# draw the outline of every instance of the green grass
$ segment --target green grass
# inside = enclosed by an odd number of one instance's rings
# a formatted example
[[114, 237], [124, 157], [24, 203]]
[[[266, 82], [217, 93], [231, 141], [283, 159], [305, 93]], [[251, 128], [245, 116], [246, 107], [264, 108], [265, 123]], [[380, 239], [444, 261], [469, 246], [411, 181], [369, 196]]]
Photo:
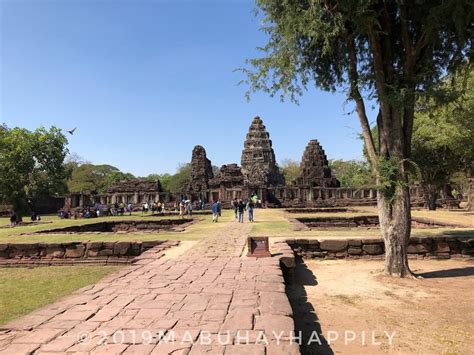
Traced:
[[121, 266], [57, 266], [53, 267], [21, 268], [10, 268], [0, 269], [0, 283], [1, 287], [0, 298], [0, 325], [26, 314], [38, 308], [53, 302], [60, 298], [69, 294], [78, 289], [87, 285], [95, 283], [105, 276], [121, 268]]
[[[159, 240], [200, 240], [221, 229], [225, 223], [212, 223], [212, 215], [206, 215], [193, 217], [198, 221], [187, 228], [182, 232], [132, 233], [102, 233], [48, 234], [35, 234], [21, 235], [23, 233], [31, 233], [42, 230], [46, 230], [84, 224], [115, 220], [147, 220], [172, 219], [180, 218], [179, 216], [149, 217], [144, 216], [140, 213], [135, 213], [131, 216], [104, 217], [89, 219], [66, 219], [62, 220], [56, 216], [45, 216], [42, 221], [51, 221], [51, 223], [23, 226], [11, 228], [0, 228], [0, 243], [30, 243], [35, 242], [56, 243], [76, 241], [117, 241], [121, 240], [128, 241]], [[225, 210], [219, 222], [229, 222], [232, 218], [232, 211]], [[9, 224], [8, 218], [0, 218], [0, 226]]]
[[[251, 234], [255, 236], [268, 236], [276, 240], [287, 237], [310, 238], [344, 238], [357, 237], [361, 238], [374, 237], [380, 237], [380, 230], [377, 228], [366, 229], [368, 228], [347, 228], [319, 230], [305, 230], [297, 231], [293, 230], [293, 226], [288, 220], [292, 218], [309, 217], [326, 217], [335, 216], [344, 217], [366, 215], [376, 215], [378, 210], [374, 207], [353, 207], [354, 212], [334, 213], [314, 213], [300, 214], [288, 213], [281, 209], [256, 209], [254, 213], [255, 215], [255, 221], [252, 227]], [[465, 214], [461, 212], [457, 212], [442, 210], [433, 212], [425, 211], [413, 211], [413, 216], [423, 217], [436, 220], [454, 223], [459, 223], [467, 226], [472, 225], [472, 228], [452, 228], [412, 229], [412, 236], [420, 237], [447, 236], [474, 236], [474, 225], [472, 215]]]

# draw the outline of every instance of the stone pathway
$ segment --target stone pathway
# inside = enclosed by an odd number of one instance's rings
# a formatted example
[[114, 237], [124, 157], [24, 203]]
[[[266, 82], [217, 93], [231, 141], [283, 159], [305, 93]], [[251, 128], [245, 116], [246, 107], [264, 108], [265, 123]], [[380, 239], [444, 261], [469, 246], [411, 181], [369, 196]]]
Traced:
[[243, 354], [299, 354], [299, 345], [290, 341], [294, 330], [291, 307], [285, 293], [285, 287], [278, 257], [256, 259], [242, 256], [250, 225], [231, 222], [220, 232], [200, 242], [184, 255], [174, 259], [161, 258], [163, 254], [152, 249], [142, 254], [135, 263], [103, 279], [95, 285], [90, 285], [55, 303], [38, 310], [1, 328], [0, 335], [0, 354], [41, 354], [64, 353], [117, 354]]

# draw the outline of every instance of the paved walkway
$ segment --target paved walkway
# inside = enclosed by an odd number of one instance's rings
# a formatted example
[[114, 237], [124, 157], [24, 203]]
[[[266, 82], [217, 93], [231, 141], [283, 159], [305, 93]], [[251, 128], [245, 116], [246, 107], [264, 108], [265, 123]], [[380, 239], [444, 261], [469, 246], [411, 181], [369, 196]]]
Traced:
[[184, 255], [174, 259], [160, 258], [163, 254], [152, 249], [142, 254], [137, 262], [105, 278], [96, 284], [80, 289], [73, 294], [7, 325], [0, 332], [0, 353], [13, 354], [33, 353], [38, 354], [64, 353], [119, 354], [243, 354], [299, 354], [298, 345], [289, 341], [294, 328], [291, 308], [286, 295], [278, 257], [255, 259], [242, 255], [251, 225], [231, 222], [221, 232], [203, 240]]

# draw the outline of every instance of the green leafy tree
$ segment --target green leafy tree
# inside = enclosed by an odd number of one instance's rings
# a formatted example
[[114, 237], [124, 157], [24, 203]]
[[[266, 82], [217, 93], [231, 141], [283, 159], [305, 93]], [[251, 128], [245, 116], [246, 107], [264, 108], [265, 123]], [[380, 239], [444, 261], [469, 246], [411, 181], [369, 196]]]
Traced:
[[376, 185], [375, 181], [374, 176], [371, 169], [369, 164], [365, 161], [351, 160], [330, 160], [329, 165], [333, 174], [340, 182], [342, 187], [352, 187], [356, 188], [369, 187], [373, 187]]
[[[288, 97], [294, 100], [311, 85], [329, 91], [344, 90], [355, 105], [370, 163], [375, 172], [379, 189], [378, 206], [381, 232], [385, 243], [385, 274], [403, 277], [411, 274], [408, 265], [407, 250], [411, 229], [410, 202], [407, 167], [411, 154], [414, 113], [418, 94], [432, 95], [444, 75], [455, 70], [472, 55], [471, 49], [473, 14], [472, 1], [463, 0], [455, 1], [428, 0], [415, 2], [371, 0], [356, 1], [350, 0], [298, 0], [292, 1], [270, 0], [255, 0], [263, 15], [263, 29], [270, 39], [261, 49], [263, 56], [249, 60], [250, 66], [243, 69], [251, 91], [262, 91], [272, 95], [279, 94], [281, 98]], [[366, 99], [373, 99], [378, 105], [377, 127], [379, 143], [377, 147], [372, 136], [366, 110]]]
[[122, 172], [116, 167], [109, 165], [96, 165], [89, 163], [80, 165], [73, 170], [68, 185], [69, 191], [74, 192], [91, 192], [104, 193], [110, 185], [118, 181], [135, 179], [132, 174]]
[[[420, 181], [427, 207], [431, 210], [435, 210], [439, 191], [446, 185], [450, 183], [451, 178], [460, 172], [467, 172], [474, 162], [474, 71], [471, 70], [467, 82], [463, 84], [467, 89], [455, 100], [446, 104], [439, 104], [431, 100], [423, 105], [421, 110], [415, 114], [412, 154], [412, 158], [419, 168], [420, 174]], [[458, 85], [462, 85], [458, 79]]]
[[191, 163], [183, 164], [178, 166], [177, 173], [171, 176], [167, 187], [169, 191], [174, 193], [186, 191], [191, 179]]
[[290, 159], [284, 159], [279, 165], [280, 170], [285, 179], [285, 181], [289, 184], [293, 183], [299, 176], [300, 174], [300, 165], [297, 161]]
[[16, 127], [11, 129], [4, 125], [0, 129], [0, 200], [4, 203], [12, 205], [15, 212], [19, 215], [27, 211], [27, 201], [30, 200], [34, 203], [38, 198], [45, 196], [58, 196], [66, 192], [65, 180], [67, 173], [64, 164], [64, 160], [67, 154], [67, 139], [58, 128], [52, 127], [48, 130], [42, 127], [32, 131]]

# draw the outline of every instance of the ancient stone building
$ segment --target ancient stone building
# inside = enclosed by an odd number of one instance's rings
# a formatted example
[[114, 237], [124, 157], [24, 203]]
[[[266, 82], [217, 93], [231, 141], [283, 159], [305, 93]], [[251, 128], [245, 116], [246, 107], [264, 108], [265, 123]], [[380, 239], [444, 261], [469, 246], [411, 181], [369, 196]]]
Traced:
[[190, 183], [188, 188], [189, 192], [201, 192], [205, 191], [209, 189], [209, 180], [213, 178], [214, 176], [212, 168], [211, 161], [207, 158], [205, 149], [202, 146], [198, 145], [194, 147], [192, 154], [191, 167], [191, 178]]
[[285, 181], [277, 166], [274, 152], [270, 138], [263, 121], [257, 115], [253, 120], [250, 126], [244, 145], [241, 161], [242, 171], [244, 178], [244, 184], [248, 186], [257, 187], [284, 185]]
[[337, 179], [333, 177], [328, 162], [325, 152], [317, 140], [315, 139], [310, 140], [302, 156], [300, 167], [300, 175], [296, 182], [296, 186], [307, 187], [307, 186], [314, 187], [318, 186], [325, 187], [339, 187], [340, 183]]
[[222, 165], [220, 169], [218, 174], [214, 178], [210, 180], [211, 194], [213, 200], [220, 199], [231, 200], [235, 198], [243, 198], [244, 182], [244, 177], [241, 169], [236, 163], [232, 164]]
[[[304, 151], [300, 167], [300, 176], [293, 183], [286, 185], [276, 163], [275, 155], [270, 138], [265, 126], [259, 117], [254, 117], [245, 140], [240, 167], [236, 164], [227, 164], [222, 166], [219, 173], [214, 177], [211, 162], [207, 157], [205, 149], [199, 145], [194, 148], [192, 153], [190, 182], [186, 190], [178, 193], [163, 192], [159, 183], [139, 179], [115, 184], [110, 187], [106, 194], [100, 195], [85, 193], [73, 193], [67, 196], [64, 209], [91, 206], [98, 202], [105, 204], [123, 203], [131, 202], [136, 205], [146, 202], [157, 201], [172, 203], [185, 199], [193, 201], [203, 201], [209, 209], [210, 202], [220, 200], [224, 207], [229, 207], [233, 198], [245, 199], [255, 193], [263, 205], [271, 207], [302, 207], [364, 205], [375, 205], [377, 193], [376, 188], [341, 188], [338, 180], [332, 175], [325, 152], [317, 140], [311, 140]], [[412, 202], [417, 203], [421, 195], [419, 187], [413, 186], [411, 190]]]
[[111, 185], [105, 194], [99, 194], [87, 192], [78, 192], [68, 194], [65, 199], [64, 210], [71, 210], [77, 208], [91, 207], [98, 203], [106, 205], [109, 205], [117, 203], [131, 203], [135, 205], [147, 202], [162, 200], [161, 195], [166, 194], [162, 192], [160, 181], [151, 181], [144, 179], [135, 179], [133, 180], [117, 182]]

